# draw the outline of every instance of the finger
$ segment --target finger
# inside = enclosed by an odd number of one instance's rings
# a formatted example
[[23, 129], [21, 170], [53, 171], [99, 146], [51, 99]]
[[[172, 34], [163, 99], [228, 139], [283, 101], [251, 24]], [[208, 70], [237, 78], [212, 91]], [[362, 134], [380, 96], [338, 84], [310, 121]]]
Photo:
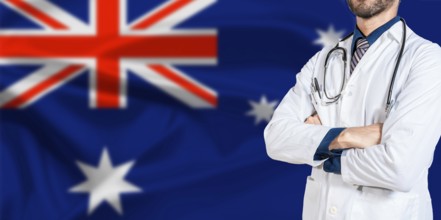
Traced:
[[313, 116], [309, 116], [306, 121], [308, 124], [314, 124], [315, 122], [314, 117]]
[[305, 123], [311, 120], [311, 118], [310, 120], [311, 116], [309, 116], [304, 120], [304, 124]]
[[319, 125], [321, 125], [321, 123], [320, 119], [318, 115], [311, 116], [312, 119], [314, 124]]
[[322, 122], [321, 124], [321, 120], [319, 116], [320, 115], [316, 115], [316, 117], [318, 121], [318, 122], [321, 126]]
[[320, 125], [320, 121], [317, 117], [313, 117], [313, 123], [316, 125]]
[[313, 124], [312, 117], [308, 117], [305, 121], [306, 124]]

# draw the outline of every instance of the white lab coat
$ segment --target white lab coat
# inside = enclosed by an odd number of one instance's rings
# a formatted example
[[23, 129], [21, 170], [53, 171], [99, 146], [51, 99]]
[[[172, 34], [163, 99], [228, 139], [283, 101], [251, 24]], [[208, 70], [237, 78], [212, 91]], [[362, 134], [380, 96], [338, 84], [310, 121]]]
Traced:
[[[376, 41], [367, 51], [350, 76], [349, 70], [352, 36], [339, 44], [348, 51], [347, 82], [341, 99], [335, 104], [327, 106], [317, 105], [311, 99], [311, 75], [318, 77], [318, 82], [322, 87], [325, 56], [331, 48], [325, 48], [312, 57], [296, 76], [296, 84], [287, 92], [264, 131], [264, 136], [267, 152], [272, 159], [295, 164], [309, 164], [312, 168], [311, 176], [307, 176], [303, 210], [303, 220], [343, 219], [354, 220], [433, 220], [431, 199], [428, 189], [428, 170], [432, 162], [435, 148], [441, 134], [441, 56], [441, 50], [438, 45], [422, 38], [407, 27], [406, 45], [393, 90], [392, 99], [395, 103], [386, 119], [385, 106], [389, 85], [402, 39], [402, 22], [397, 22]], [[364, 149], [347, 149], [341, 158], [341, 175], [325, 172], [322, 165], [325, 160], [314, 161], [313, 156], [319, 144], [330, 128], [337, 127], [349, 127], [370, 125], [379, 122], [383, 122], [381, 143]], [[333, 65], [328, 72], [327, 87], [331, 94], [335, 94], [335, 89], [339, 89], [342, 75], [342, 65]], [[303, 123], [316, 109], [323, 125], [312, 125]]]

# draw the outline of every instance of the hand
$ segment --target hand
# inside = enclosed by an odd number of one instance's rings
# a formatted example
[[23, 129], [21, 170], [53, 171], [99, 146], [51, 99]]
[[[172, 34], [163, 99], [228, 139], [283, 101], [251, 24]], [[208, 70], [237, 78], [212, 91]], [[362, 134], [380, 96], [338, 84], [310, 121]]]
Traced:
[[365, 148], [371, 146], [376, 145], [381, 143], [381, 138], [383, 123], [373, 124], [368, 126], [358, 127], [353, 127], [347, 128], [341, 132], [339, 136], [334, 139], [329, 146], [330, 150], [336, 149], [359, 148]]
[[305, 121], [306, 124], [308, 124], [321, 125], [321, 122], [319, 117], [317, 113], [314, 113], [314, 114], [308, 117]]

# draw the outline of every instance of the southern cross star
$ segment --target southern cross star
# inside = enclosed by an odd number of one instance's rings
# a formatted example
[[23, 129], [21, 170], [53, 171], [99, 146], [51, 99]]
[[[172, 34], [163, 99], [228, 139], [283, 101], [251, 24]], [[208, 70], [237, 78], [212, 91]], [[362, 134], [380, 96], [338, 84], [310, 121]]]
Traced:
[[267, 98], [263, 95], [264, 96], [261, 96], [260, 102], [257, 102], [250, 100], [249, 103], [252, 107], [252, 109], [246, 113], [246, 115], [253, 116], [255, 116], [255, 124], [257, 125], [260, 121], [264, 120], [268, 122], [269, 122], [271, 118], [276, 106], [278, 102], [279, 101], [274, 101], [268, 102]]
[[76, 163], [86, 177], [87, 180], [69, 189], [69, 192], [76, 193], [90, 193], [89, 199], [88, 214], [92, 214], [95, 209], [104, 201], [111, 205], [113, 209], [121, 215], [123, 211], [121, 204], [120, 197], [120, 193], [133, 193], [142, 191], [140, 188], [124, 180], [124, 178], [133, 166], [135, 161], [130, 161], [116, 167], [113, 167], [109, 154], [106, 148], [102, 152], [98, 167], [96, 168], [79, 161]]
[[323, 47], [330, 46], [335, 46], [340, 40], [343, 37], [344, 31], [336, 31], [332, 25], [330, 25], [327, 31], [320, 30], [318, 29], [316, 30], [319, 36], [319, 38], [313, 42], [317, 45], [322, 45]]

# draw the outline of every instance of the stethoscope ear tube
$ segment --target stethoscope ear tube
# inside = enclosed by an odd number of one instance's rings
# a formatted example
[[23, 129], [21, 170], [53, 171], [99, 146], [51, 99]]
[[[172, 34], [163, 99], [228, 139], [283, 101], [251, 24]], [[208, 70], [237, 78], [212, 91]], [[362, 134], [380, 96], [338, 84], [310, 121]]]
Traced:
[[398, 70], [404, 50], [406, 42], [406, 25], [407, 27], [405, 20], [402, 18], [399, 19], [403, 22], [403, 31], [401, 47], [399, 53], [396, 64], [394, 70], [394, 71], [389, 88], [388, 96], [385, 111], [387, 112], [387, 116], [389, 112], [390, 112], [392, 104], [391, 100], [393, 87], [395, 80], [396, 75]]
[[326, 57], [325, 64], [323, 79], [323, 90], [325, 95], [327, 99], [332, 100], [328, 102], [324, 102], [327, 104], [331, 104], [335, 102], [339, 99], [344, 88], [345, 80], [345, 74], [343, 74], [340, 91], [339, 94], [333, 97], [330, 97], [327, 93], [326, 86], [327, 70], [329, 58], [330, 56], [334, 51], [341, 50], [343, 55], [342, 60], [343, 58], [344, 69], [344, 73], [346, 73], [347, 58], [347, 54], [345, 49], [341, 47], [338, 46], [338, 43], [334, 48], [329, 51]]

